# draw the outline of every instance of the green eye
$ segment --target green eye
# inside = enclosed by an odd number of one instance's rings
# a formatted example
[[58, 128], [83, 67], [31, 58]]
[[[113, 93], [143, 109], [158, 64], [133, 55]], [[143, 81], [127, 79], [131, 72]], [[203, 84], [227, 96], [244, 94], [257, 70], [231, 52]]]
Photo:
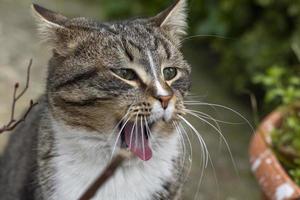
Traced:
[[131, 69], [126, 69], [122, 68], [124, 69], [113, 69], [112, 71], [117, 75], [124, 79], [132, 81], [132, 80], [136, 80], [138, 78], [135, 72]]
[[173, 67], [167, 67], [169, 68], [165, 68], [163, 71], [164, 76], [165, 80], [169, 81], [170, 80], [171, 80], [176, 77], [177, 73], [177, 68]]

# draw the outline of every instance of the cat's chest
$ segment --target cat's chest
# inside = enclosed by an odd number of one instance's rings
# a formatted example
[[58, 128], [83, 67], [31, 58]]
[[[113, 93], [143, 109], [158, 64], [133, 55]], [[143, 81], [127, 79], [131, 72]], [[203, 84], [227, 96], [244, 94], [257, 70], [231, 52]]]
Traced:
[[[173, 159], [178, 155], [178, 138], [175, 136], [164, 145], [158, 147], [155, 151], [153, 157], [150, 161], [145, 162], [138, 165], [134, 162], [131, 166], [129, 162], [125, 167], [120, 168], [116, 173], [99, 191], [94, 199], [98, 200], [151, 200], [154, 194], [163, 190], [163, 186], [166, 182], [173, 179], [174, 167]], [[54, 184], [55, 186], [55, 193], [52, 195], [52, 199], [70, 200], [79, 198], [79, 197], [101, 172], [106, 167], [109, 156], [100, 149], [102, 148], [93, 148], [94, 143], [90, 143], [90, 148], [83, 148], [82, 144], [86, 147], [87, 143], [80, 144], [75, 140], [73, 141], [62, 139], [60, 134], [56, 132], [56, 150], [58, 156], [54, 158], [53, 163], [55, 170]]]

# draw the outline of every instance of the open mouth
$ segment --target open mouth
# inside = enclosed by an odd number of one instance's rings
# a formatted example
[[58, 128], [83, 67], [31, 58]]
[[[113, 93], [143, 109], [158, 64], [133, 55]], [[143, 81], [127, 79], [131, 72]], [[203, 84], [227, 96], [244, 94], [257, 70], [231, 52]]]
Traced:
[[146, 161], [150, 160], [152, 157], [152, 150], [150, 146], [149, 139], [149, 129], [151, 129], [153, 125], [154, 124], [150, 124], [147, 126], [140, 123], [127, 122], [124, 126], [123, 122], [120, 126], [120, 129], [123, 128], [121, 134], [121, 147], [123, 148], [127, 148], [135, 155], [141, 159], [141, 160]]

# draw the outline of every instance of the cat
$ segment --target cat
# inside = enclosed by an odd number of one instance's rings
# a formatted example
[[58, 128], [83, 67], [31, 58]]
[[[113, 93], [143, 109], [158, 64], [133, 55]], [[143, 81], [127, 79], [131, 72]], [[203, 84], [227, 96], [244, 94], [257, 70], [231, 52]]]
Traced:
[[189, 91], [191, 84], [191, 69], [180, 51], [181, 41], [186, 33], [187, 25], [187, 0], [177, 0], [174, 4], [154, 17], [106, 23], [100, 23], [83, 17], [71, 19], [35, 4], [31, 5], [39, 24], [39, 31], [44, 40], [49, 44], [53, 52], [48, 67], [48, 76], [45, 94], [38, 99], [39, 104], [30, 113], [25, 122], [12, 133], [7, 147], [1, 158], [0, 169], [0, 199], [7, 200], [73, 200], [77, 200], [121, 148], [131, 151], [134, 156], [123, 164], [105, 185], [97, 193], [93, 200], [158, 200], [162, 199], [175, 200], [181, 199], [183, 180], [182, 166], [179, 161], [183, 157], [179, 137], [174, 124], [181, 119], [177, 116], [185, 114], [183, 100]]

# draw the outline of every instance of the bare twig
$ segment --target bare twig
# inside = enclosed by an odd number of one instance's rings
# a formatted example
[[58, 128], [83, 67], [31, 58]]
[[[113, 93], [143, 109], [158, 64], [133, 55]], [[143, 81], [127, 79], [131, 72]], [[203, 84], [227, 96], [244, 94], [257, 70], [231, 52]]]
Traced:
[[11, 108], [11, 112], [10, 121], [0, 129], [0, 134], [7, 131], [10, 131], [17, 127], [21, 122], [25, 121], [26, 118], [34, 106], [35, 106], [39, 103], [33, 103], [33, 100], [30, 101], [30, 103], [29, 107], [23, 116], [23, 117], [18, 120], [15, 119], [15, 109], [17, 101], [23, 96], [29, 87], [30, 76], [30, 72], [32, 64], [32, 60], [31, 58], [28, 66], [27, 69], [27, 75], [26, 84], [23, 90], [17, 95], [17, 91], [19, 87], [19, 83], [16, 83], [14, 87], [13, 98], [13, 100]]
[[80, 200], [89, 200], [93, 197], [94, 197], [98, 190], [113, 176], [115, 172], [122, 164], [125, 160], [129, 159], [132, 155], [129, 151], [123, 150], [121, 150], [117, 156], [111, 161], [105, 169], [100, 175], [94, 182], [94, 183], [90, 185], [90, 186], [79, 199]]

